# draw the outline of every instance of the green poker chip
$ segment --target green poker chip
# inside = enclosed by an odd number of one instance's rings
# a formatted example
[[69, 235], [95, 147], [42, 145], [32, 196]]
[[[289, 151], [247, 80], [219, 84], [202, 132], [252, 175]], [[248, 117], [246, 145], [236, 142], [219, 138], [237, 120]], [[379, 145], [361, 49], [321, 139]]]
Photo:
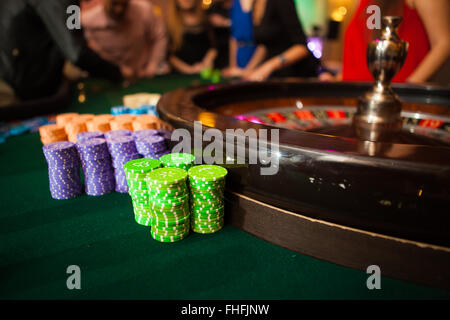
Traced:
[[135, 221], [139, 224], [145, 226], [150, 226], [151, 224], [151, 219], [150, 217], [146, 217], [138, 215], [135, 214]]
[[190, 169], [189, 168], [188, 175], [189, 173], [189, 178], [194, 180], [197, 181], [209, 182], [221, 180], [225, 178], [228, 172], [225, 168], [215, 165], [198, 165], [200, 166], [195, 166]]
[[189, 231], [182, 235], [172, 236], [163, 236], [155, 234], [153, 231], [150, 231], [152, 238], [156, 240], [161, 242], [165, 242], [169, 243], [170, 242], [176, 242], [182, 240], [189, 235]]
[[166, 188], [169, 186], [177, 185], [186, 182], [187, 177], [187, 173], [183, 169], [175, 168], [161, 168], [153, 171], [149, 173], [147, 178], [147, 182], [150, 188], [154, 187], [161, 188]]
[[164, 167], [172, 167], [181, 168], [186, 170], [193, 166], [195, 161], [195, 157], [193, 155], [185, 153], [173, 153], [162, 156], [160, 160]]
[[191, 231], [196, 232], [194, 233], [207, 234], [212, 234], [217, 232], [221, 230], [224, 226], [219, 226], [215, 228], [206, 228], [202, 229], [196, 228], [191, 228]]
[[160, 219], [154, 216], [151, 217], [152, 226], [153, 225], [160, 227], [167, 227], [165, 228], [182, 226], [187, 224], [190, 225], [191, 221], [189, 213], [188, 215], [180, 219], [176, 220], [174, 220]]
[[141, 158], [139, 159], [132, 160], [124, 164], [124, 171], [132, 176], [135, 174], [139, 175], [148, 173], [156, 169], [161, 167], [161, 162], [155, 159]]

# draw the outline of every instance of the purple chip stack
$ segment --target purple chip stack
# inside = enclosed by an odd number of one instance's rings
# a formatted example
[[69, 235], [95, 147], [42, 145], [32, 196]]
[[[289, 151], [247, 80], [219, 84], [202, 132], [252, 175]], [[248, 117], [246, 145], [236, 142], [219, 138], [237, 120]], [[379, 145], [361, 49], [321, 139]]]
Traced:
[[162, 129], [158, 130], [156, 131], [158, 131], [158, 135], [159, 135], [165, 138], [165, 139], [170, 141], [171, 140], [172, 132], [173, 131]]
[[103, 132], [99, 131], [93, 131], [91, 132], [82, 132], [77, 135], [77, 142], [83, 142], [91, 139], [98, 138], [104, 138], [104, 136]]
[[156, 135], [150, 136], [138, 137], [136, 140], [136, 145], [138, 152], [144, 156], [144, 158], [158, 159], [162, 156], [169, 153], [166, 143], [165, 138], [161, 136]]
[[133, 132], [129, 130], [112, 130], [110, 131], [105, 133], [105, 136], [106, 140], [113, 138], [115, 138], [125, 136], [132, 136], [132, 134]]
[[112, 165], [107, 143], [105, 139], [98, 138], [94, 138], [86, 141], [77, 143], [78, 152], [79, 152], [82, 164], [85, 180], [85, 193], [92, 196], [98, 196], [110, 193], [110, 192], [114, 191], [115, 185], [114, 171]]
[[159, 132], [156, 130], [150, 129], [147, 129], [143, 130], [138, 130], [133, 132], [132, 135], [135, 139], [151, 136], [159, 135]]
[[142, 158], [142, 155], [139, 154], [136, 148], [135, 142], [133, 136], [122, 136], [118, 137], [113, 137], [107, 140], [110, 154], [111, 154], [115, 177], [116, 185], [115, 191], [122, 193], [128, 193], [128, 185], [124, 169], [123, 167], [125, 163], [135, 159]]
[[49, 185], [52, 198], [60, 200], [74, 198], [82, 193], [82, 188], [80, 172], [80, 163], [75, 144], [67, 141], [62, 142], [57, 142], [43, 146], [44, 155], [48, 164], [49, 178]]

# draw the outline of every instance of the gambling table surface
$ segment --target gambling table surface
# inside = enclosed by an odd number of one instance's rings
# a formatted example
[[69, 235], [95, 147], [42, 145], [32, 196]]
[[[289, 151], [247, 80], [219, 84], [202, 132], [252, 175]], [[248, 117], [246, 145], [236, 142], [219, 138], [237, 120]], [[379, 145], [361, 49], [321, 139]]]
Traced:
[[[49, 194], [47, 165], [43, 156], [38, 132], [9, 138], [0, 148], [0, 192], [0, 299], [446, 299], [450, 298], [450, 291], [423, 286], [382, 276], [380, 290], [368, 290], [366, 282], [369, 275], [365, 272], [340, 266], [304, 255], [267, 242], [228, 224], [220, 232], [210, 235], [191, 234], [187, 239], [177, 243], [159, 243], [152, 239], [148, 228], [138, 225], [134, 220], [130, 197], [126, 194], [114, 193], [99, 197], [81, 196], [71, 200], [53, 200]], [[172, 75], [148, 80], [141, 80], [126, 88], [91, 78], [71, 92], [71, 104], [60, 112], [109, 113], [110, 107], [121, 104], [123, 95], [141, 92], [161, 93], [202, 82], [201, 77]], [[69, 290], [66, 285], [67, 267], [75, 264], [81, 268], [81, 290]], [[80, 100], [80, 93], [86, 97]]]

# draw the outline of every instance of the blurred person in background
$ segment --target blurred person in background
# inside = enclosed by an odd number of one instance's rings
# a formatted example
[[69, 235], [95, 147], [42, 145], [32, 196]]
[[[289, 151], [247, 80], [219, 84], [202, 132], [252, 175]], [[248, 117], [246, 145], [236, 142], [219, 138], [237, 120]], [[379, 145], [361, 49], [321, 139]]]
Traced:
[[294, 2], [293, 0], [253, 0], [253, 10], [254, 38], [257, 45], [263, 45], [266, 50], [266, 57], [265, 61], [256, 67], [249, 73], [244, 75], [244, 79], [255, 81], [263, 81], [271, 76], [280, 77], [316, 77], [318, 74], [320, 63], [307, 48], [307, 39], [299, 20]]
[[162, 20], [160, 9], [147, 0], [102, 0], [98, 6], [82, 11], [82, 24], [86, 38], [90, 47], [104, 59], [114, 63], [129, 71], [135, 78], [150, 77], [159, 74], [167, 73], [169, 68], [165, 61], [168, 40], [163, 19]]
[[213, 31], [202, 8], [202, 0], [170, 0], [169, 4], [167, 22], [167, 28], [169, 35], [169, 61], [171, 65], [177, 72], [185, 74], [198, 74], [204, 69], [214, 67], [214, 63], [217, 53]]
[[249, 73], [264, 60], [265, 54], [265, 49], [263, 45], [257, 47], [254, 40], [253, 31], [253, 19], [252, 12], [253, 0], [234, 0], [231, 12], [231, 29], [229, 61], [228, 67], [222, 71], [222, 75], [226, 77], [241, 77]]
[[[81, 30], [69, 30], [66, 24], [68, 17], [66, 10], [71, 5], [79, 5], [79, 1], [67, 0], [48, 0], [44, 1], [22, 0], [0, 0], [0, 105], [5, 105], [22, 100], [29, 100], [52, 96], [58, 91], [63, 81], [63, 67], [66, 60], [70, 61], [93, 76], [103, 77], [117, 81], [122, 80], [121, 70], [116, 66], [104, 60], [93, 51], [89, 49], [83, 37]], [[127, 76], [126, 70], [122, 70], [123, 75]]]
[[366, 26], [366, 22], [369, 16], [366, 12], [366, 8], [371, 5], [378, 5], [381, 9], [381, 15], [402, 16], [403, 20], [399, 27], [398, 33], [400, 38], [410, 44], [406, 60], [400, 72], [394, 77], [393, 82], [401, 82], [422, 83], [427, 81], [439, 70], [449, 57], [450, 51], [450, 0], [361, 0], [358, 8], [346, 31], [344, 46], [343, 71], [338, 80], [351, 81], [374, 81], [368, 69], [366, 59], [367, 44], [381, 35], [379, 30], [369, 30]]
[[214, 1], [208, 10], [208, 16], [209, 22], [213, 28], [218, 54], [215, 60], [215, 68], [222, 69], [229, 65], [229, 45], [231, 22], [230, 15], [230, 11], [234, 0], [221, 0], [219, 1]]

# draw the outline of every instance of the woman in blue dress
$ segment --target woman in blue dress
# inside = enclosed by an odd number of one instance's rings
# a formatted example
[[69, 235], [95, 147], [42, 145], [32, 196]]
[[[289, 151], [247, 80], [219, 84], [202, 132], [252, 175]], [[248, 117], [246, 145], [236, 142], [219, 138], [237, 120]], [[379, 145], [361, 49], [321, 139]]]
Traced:
[[265, 59], [265, 48], [262, 46], [256, 46], [253, 39], [253, 19], [252, 14], [253, 0], [235, 0], [231, 9], [231, 27], [230, 50], [230, 58], [229, 67], [223, 70], [222, 74], [226, 77], [240, 77], [250, 73]]

